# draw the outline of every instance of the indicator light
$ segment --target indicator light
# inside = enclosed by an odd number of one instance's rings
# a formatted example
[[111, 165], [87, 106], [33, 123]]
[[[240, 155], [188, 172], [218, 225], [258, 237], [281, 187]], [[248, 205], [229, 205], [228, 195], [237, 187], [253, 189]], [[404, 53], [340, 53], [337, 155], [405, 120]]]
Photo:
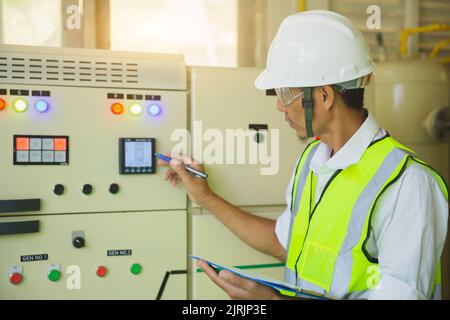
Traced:
[[17, 272], [12, 272], [9, 277], [10, 283], [14, 284], [12, 285], [17, 285], [21, 283], [23, 281], [23, 277], [21, 273]]
[[123, 105], [120, 103], [114, 103], [111, 107], [111, 112], [116, 115], [122, 114], [124, 109]]
[[18, 112], [24, 112], [28, 107], [28, 103], [23, 99], [16, 99], [13, 104], [13, 108]]
[[0, 99], [0, 111], [4, 109], [6, 106], [6, 101], [1, 98]]
[[104, 266], [99, 266], [96, 271], [97, 276], [100, 277], [105, 277], [108, 271], [108, 269]]
[[48, 279], [51, 281], [55, 282], [59, 280], [61, 275], [60, 271], [55, 269], [51, 270], [48, 274]]
[[35, 103], [35, 109], [40, 113], [44, 113], [48, 111], [49, 107], [48, 101], [40, 100]]
[[138, 263], [135, 263], [131, 266], [130, 270], [132, 274], [136, 275], [140, 274], [142, 270], [142, 266]]
[[16, 150], [29, 150], [29, 138], [23, 137], [19, 137], [21, 138], [16, 138]]
[[55, 138], [54, 141], [54, 150], [57, 151], [66, 151], [67, 147], [67, 140], [64, 138]]
[[151, 104], [153, 105], [150, 105], [148, 109], [148, 113], [152, 116], [156, 116], [160, 114], [161, 112], [161, 108], [160, 106], [156, 104]]
[[129, 110], [132, 115], [137, 116], [141, 114], [143, 109], [140, 103], [134, 103], [130, 105]]

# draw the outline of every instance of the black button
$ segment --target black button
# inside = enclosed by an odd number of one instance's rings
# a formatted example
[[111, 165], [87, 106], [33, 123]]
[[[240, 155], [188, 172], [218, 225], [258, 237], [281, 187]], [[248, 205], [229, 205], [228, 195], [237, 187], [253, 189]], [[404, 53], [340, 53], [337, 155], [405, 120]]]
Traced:
[[75, 237], [72, 242], [72, 243], [74, 247], [80, 249], [78, 248], [83, 248], [85, 245], [85, 239], [81, 237]]
[[88, 184], [85, 184], [82, 189], [82, 192], [86, 195], [90, 195], [92, 193], [93, 189], [92, 185]]
[[118, 193], [120, 188], [118, 184], [114, 183], [112, 183], [109, 188], [109, 192], [113, 194], [117, 194]]
[[64, 193], [65, 187], [61, 184], [56, 184], [53, 189], [53, 192], [57, 195], [62, 195]]

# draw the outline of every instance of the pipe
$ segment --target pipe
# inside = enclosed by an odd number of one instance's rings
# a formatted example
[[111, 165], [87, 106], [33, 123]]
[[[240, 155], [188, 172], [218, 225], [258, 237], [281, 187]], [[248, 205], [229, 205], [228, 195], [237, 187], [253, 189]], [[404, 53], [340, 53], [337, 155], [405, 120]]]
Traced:
[[442, 58], [440, 61], [440, 63], [446, 65], [446, 64], [450, 64], [450, 56], [449, 56]]
[[433, 24], [431, 25], [414, 28], [409, 28], [402, 30], [401, 37], [401, 43], [400, 52], [403, 57], [407, 56], [408, 52], [408, 48], [407, 43], [408, 37], [414, 34], [421, 33], [450, 30], [450, 25], [442, 24]]
[[440, 50], [446, 46], [450, 45], [450, 39], [446, 39], [437, 43], [433, 48], [429, 56], [430, 61], [431, 60], [434, 60], [435, 58], [438, 54]]
[[300, 12], [304, 12], [306, 9], [306, 0], [299, 0], [298, 3], [298, 11]]

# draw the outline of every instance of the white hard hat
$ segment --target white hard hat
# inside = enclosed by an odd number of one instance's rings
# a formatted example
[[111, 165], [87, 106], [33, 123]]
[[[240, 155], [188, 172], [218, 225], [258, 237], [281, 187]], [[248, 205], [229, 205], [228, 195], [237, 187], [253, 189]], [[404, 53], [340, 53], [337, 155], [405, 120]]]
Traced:
[[[260, 75], [255, 82], [257, 89], [267, 89], [293, 87], [312, 87], [350, 82], [350, 80], [361, 79], [373, 72], [375, 67], [369, 47], [362, 34], [347, 18], [334, 12], [319, 10], [314, 10], [295, 14], [288, 17], [282, 22], [269, 50], [266, 69]], [[348, 89], [362, 86], [367, 81], [359, 81], [358, 85], [348, 83], [344, 86]]]

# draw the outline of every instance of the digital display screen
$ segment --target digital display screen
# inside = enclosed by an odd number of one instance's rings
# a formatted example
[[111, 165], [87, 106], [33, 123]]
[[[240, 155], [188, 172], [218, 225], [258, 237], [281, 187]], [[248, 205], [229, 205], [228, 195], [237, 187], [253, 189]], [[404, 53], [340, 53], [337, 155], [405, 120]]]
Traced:
[[154, 157], [155, 143], [155, 139], [151, 138], [119, 138], [119, 174], [149, 174], [155, 172], [155, 161]]
[[125, 141], [125, 167], [152, 167], [152, 144], [153, 143], [149, 142]]

